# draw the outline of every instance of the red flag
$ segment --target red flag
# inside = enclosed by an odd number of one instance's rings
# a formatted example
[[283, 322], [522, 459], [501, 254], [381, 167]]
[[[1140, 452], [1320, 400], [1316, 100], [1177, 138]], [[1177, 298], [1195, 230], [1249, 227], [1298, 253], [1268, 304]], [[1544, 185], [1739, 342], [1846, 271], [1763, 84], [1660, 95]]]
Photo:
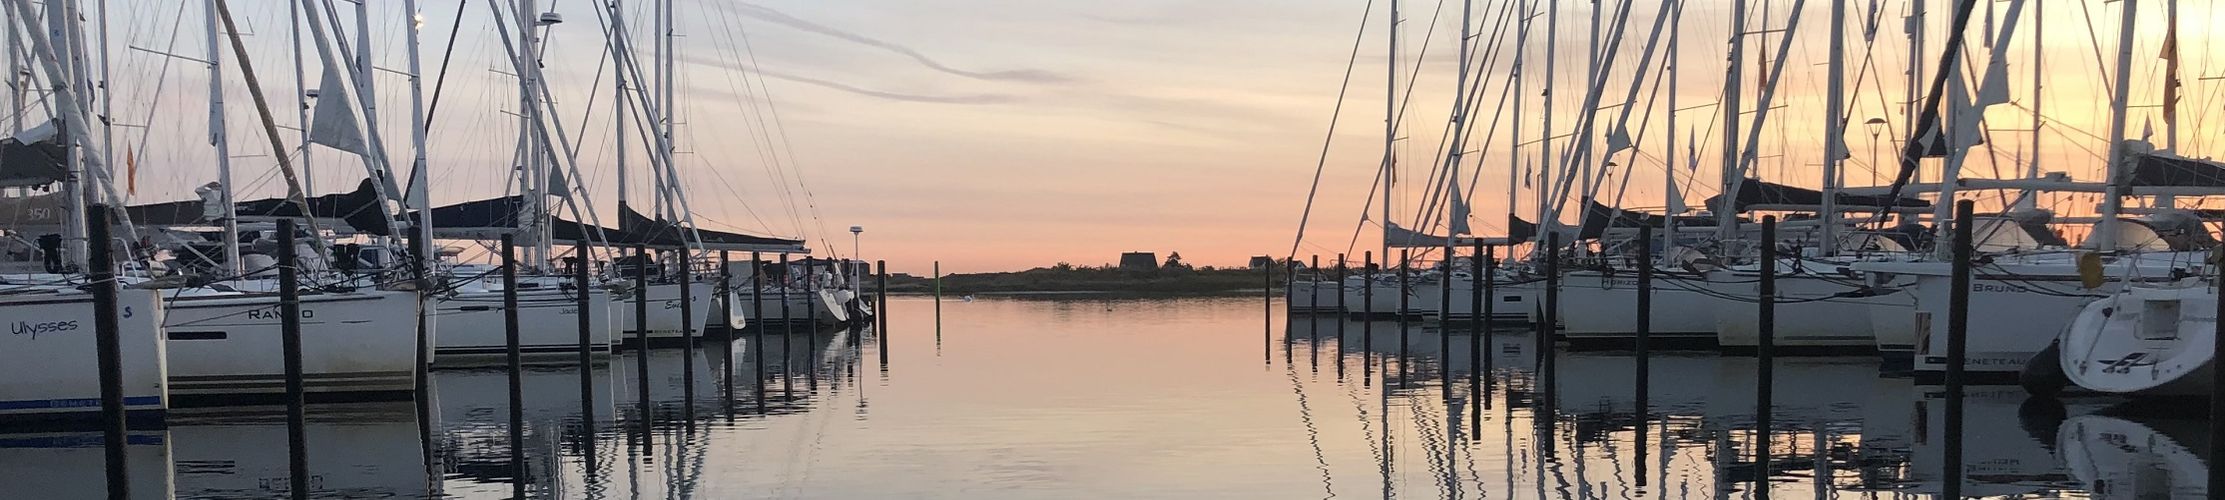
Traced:
[[127, 194], [136, 196], [136, 176], [137, 168], [135, 154], [129, 149], [127, 149], [126, 165], [127, 167]]

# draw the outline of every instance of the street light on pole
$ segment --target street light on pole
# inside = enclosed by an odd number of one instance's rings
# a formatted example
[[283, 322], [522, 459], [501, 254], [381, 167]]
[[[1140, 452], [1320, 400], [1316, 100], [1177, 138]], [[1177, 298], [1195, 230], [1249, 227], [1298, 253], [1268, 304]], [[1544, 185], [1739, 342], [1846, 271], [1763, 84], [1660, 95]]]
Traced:
[[[850, 283], [854, 295], [861, 293], [861, 285], [862, 273], [857, 272], [855, 263], [846, 263], [844, 267], [851, 278]], [[849, 230], [853, 235], [853, 258], [862, 263], [862, 257], [860, 240], [861, 234], [864, 230], [862, 226], [852, 225]]]

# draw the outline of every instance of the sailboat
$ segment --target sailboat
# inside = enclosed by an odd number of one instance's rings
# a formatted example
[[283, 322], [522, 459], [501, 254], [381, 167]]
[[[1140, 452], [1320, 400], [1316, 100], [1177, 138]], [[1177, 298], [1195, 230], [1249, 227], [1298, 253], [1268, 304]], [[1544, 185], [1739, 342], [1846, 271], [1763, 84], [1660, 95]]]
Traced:
[[[2, 171], [16, 187], [59, 185], [56, 194], [41, 197], [69, 208], [44, 227], [13, 226], [8, 230], [47, 242], [42, 252], [49, 274], [30, 280], [0, 278], [0, 322], [5, 322], [12, 334], [0, 339], [0, 365], [12, 370], [0, 386], [0, 422], [71, 427], [101, 422], [105, 395], [97, 325], [108, 320], [116, 323], [118, 386], [125, 419], [140, 423], [159, 422], [171, 403], [161, 325], [166, 311], [155, 292], [147, 290], [119, 290], [114, 268], [100, 269], [95, 266], [116, 266], [113, 240], [63, 242], [75, 237], [109, 233], [98, 225], [109, 225], [117, 194], [103, 152], [95, 146], [85, 106], [91, 99], [81, 93], [65, 64], [83, 65], [82, 60], [63, 61], [54, 48], [67, 43], [48, 32], [27, 29], [33, 61], [53, 91], [50, 101], [55, 117], [45, 125], [0, 141], [0, 153], [42, 152], [34, 155], [13, 156]], [[26, 2], [9, 3], [5, 21], [28, 26], [38, 25]], [[95, 287], [115, 293], [115, 311], [100, 311], [95, 303]], [[117, 234], [131, 235], [127, 220]]]
[[[186, 223], [220, 226], [215, 238], [224, 251], [221, 258], [206, 256], [182, 243], [175, 254], [197, 256], [202, 279], [165, 278], [148, 282], [148, 287], [164, 289], [171, 392], [180, 402], [198, 404], [266, 401], [284, 395], [281, 321], [273, 265], [300, 266], [308, 286], [301, 292], [302, 360], [306, 394], [313, 400], [407, 399], [414, 392], [421, 337], [415, 333], [421, 312], [418, 291], [381, 285], [394, 276], [380, 269], [397, 264], [384, 249], [400, 229], [388, 207], [399, 189], [392, 185], [385, 156], [367, 127], [356, 83], [369, 79], [368, 69], [345, 65], [329, 35], [334, 21], [313, 12], [304, 17], [325, 70], [320, 95], [304, 148], [316, 143], [361, 157], [368, 174], [355, 192], [309, 198], [291, 181], [285, 198], [233, 203], [222, 95], [221, 56], [227, 52], [215, 7], [205, 10], [209, 35], [211, 141], [218, 154], [220, 179], [214, 186], [219, 195], [177, 205], [197, 205], [197, 209], [179, 209], [169, 204], [138, 207], [143, 213], [162, 212], [200, 216]], [[303, 220], [308, 230], [294, 251], [301, 259], [288, 263], [275, 262], [264, 244], [281, 236], [261, 230], [261, 224], [282, 219]], [[372, 238], [371, 245], [334, 245], [323, 238], [352, 234]], [[277, 131], [265, 106], [258, 106], [265, 135]], [[280, 169], [292, 181], [292, 163], [280, 154]], [[263, 243], [244, 249], [242, 240]]]

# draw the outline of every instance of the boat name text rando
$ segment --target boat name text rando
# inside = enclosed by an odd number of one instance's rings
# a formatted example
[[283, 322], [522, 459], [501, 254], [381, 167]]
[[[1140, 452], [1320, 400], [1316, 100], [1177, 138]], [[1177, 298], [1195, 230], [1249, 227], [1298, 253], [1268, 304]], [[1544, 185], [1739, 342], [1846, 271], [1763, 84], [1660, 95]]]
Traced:
[[[247, 312], [248, 318], [257, 320], [270, 319], [279, 319], [283, 316], [276, 308], [270, 309], [254, 309]], [[301, 319], [309, 319], [314, 317], [314, 311], [310, 309], [302, 309], [300, 313]]]

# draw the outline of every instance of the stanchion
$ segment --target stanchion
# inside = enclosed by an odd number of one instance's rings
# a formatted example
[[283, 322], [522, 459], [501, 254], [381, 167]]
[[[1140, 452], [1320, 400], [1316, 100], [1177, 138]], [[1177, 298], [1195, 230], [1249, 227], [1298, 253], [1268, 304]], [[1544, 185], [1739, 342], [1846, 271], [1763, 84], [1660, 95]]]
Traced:
[[648, 318], [649, 313], [647, 297], [650, 292], [648, 279], [650, 258], [645, 245], [635, 244], [634, 249], [634, 298], [635, 321], [634, 336], [636, 341], [634, 348], [638, 402], [637, 409], [641, 419], [641, 437], [644, 448], [649, 447], [651, 436], [651, 424], [654, 420], [654, 407], [650, 398], [648, 340], [649, 327]]
[[1398, 267], [1398, 306], [1395, 315], [1398, 332], [1398, 372], [1400, 388], [1407, 387], [1409, 374], [1409, 314], [1413, 311], [1410, 299], [1412, 295], [1410, 279], [1411, 261], [1411, 251], [1401, 249]]
[[527, 479], [525, 464], [522, 382], [522, 355], [518, 309], [516, 260], [513, 234], [501, 234], [500, 239], [502, 266], [505, 350], [508, 412], [508, 426], [509, 463], [513, 472], [511, 479], [513, 498], [526, 498]]
[[[1263, 307], [1263, 363], [1271, 364], [1273, 315], [1272, 310], [1273, 276], [1273, 267], [1271, 262], [1261, 267], [1263, 279], [1262, 303]], [[1294, 262], [1286, 265], [1294, 266]]]
[[122, 362], [118, 297], [110, 224], [110, 209], [105, 205], [90, 205], [86, 212], [88, 243], [87, 280], [91, 286], [102, 417], [101, 423], [108, 499], [127, 499], [131, 497], [127, 453], [128, 418], [122, 380]]
[[764, 351], [767, 347], [765, 335], [770, 326], [766, 320], [762, 299], [762, 290], [764, 286], [763, 276], [765, 269], [762, 253], [758, 251], [751, 251], [751, 302], [750, 329], [755, 341], [751, 348], [753, 359], [753, 376], [756, 401], [761, 411], [764, 404], [764, 370], [765, 362]]
[[1957, 201], [1954, 225], [1949, 311], [1944, 381], [1945, 399], [1943, 434], [1945, 445], [1943, 455], [1942, 475], [1943, 497], [1962, 498], [1964, 449], [1965, 372], [1973, 250], [1972, 230], [1974, 206], [1972, 200]]
[[1773, 368], [1775, 301], [1775, 272], [1777, 256], [1777, 220], [1775, 216], [1764, 216], [1761, 226], [1758, 303], [1758, 339], [1755, 352], [1757, 365], [1756, 380], [1757, 389], [1755, 410], [1756, 460], [1758, 467], [1756, 481], [1756, 497], [1767, 499], [1770, 488], [1768, 463], [1772, 460]]
[[[590, 280], [590, 255], [586, 240], [575, 242], [574, 251], [577, 264], [572, 271], [577, 324], [579, 384], [583, 435], [594, 436], [596, 418], [593, 387], [594, 375], [593, 359], [594, 351], [608, 345], [597, 346], [592, 334], [594, 321], [590, 298], [592, 292]], [[594, 439], [582, 439], [587, 453], [582, 454], [591, 471], [596, 458]]]
[[277, 226], [278, 236], [279, 305], [281, 320], [282, 358], [285, 381], [285, 402], [287, 410], [289, 473], [289, 493], [293, 499], [309, 499], [310, 477], [307, 465], [305, 435], [305, 398], [301, 338], [301, 309], [299, 295], [299, 266], [295, 248], [295, 222], [291, 219], [279, 219]]
[[1374, 360], [1372, 338], [1375, 311], [1373, 297], [1374, 287], [1377, 270], [1371, 250], [1363, 253], [1363, 279], [1362, 292], [1363, 312], [1361, 316], [1362, 328], [1363, 381], [1371, 380]]
[[1474, 241], [1472, 250], [1471, 301], [1471, 313], [1476, 316], [1470, 324], [1471, 345], [1469, 354], [1470, 366], [1468, 381], [1468, 400], [1470, 404], [1471, 436], [1479, 436], [1481, 412], [1481, 388], [1484, 382], [1486, 362], [1484, 353], [1485, 337], [1494, 325], [1491, 301], [1485, 298], [1491, 297], [1491, 268], [1489, 251], [1479, 238]]
[[793, 395], [793, 326], [795, 322], [788, 298], [789, 286], [795, 282], [790, 261], [790, 255], [783, 252], [780, 256], [781, 281], [778, 285], [782, 325], [781, 374], [784, 398], [792, 399]]
[[[695, 346], [698, 323], [693, 315], [692, 290], [693, 286], [692, 257], [689, 249], [683, 247], [674, 251], [673, 265], [678, 269], [677, 282], [679, 290], [680, 330], [680, 341], [683, 355], [681, 359], [683, 404], [681, 409], [683, 426], [691, 428], [694, 424], [695, 376]], [[646, 355], [642, 359], [648, 359]]]
[[876, 336], [879, 343], [878, 348], [879, 360], [883, 371], [887, 371], [889, 358], [888, 349], [889, 345], [888, 318], [890, 314], [887, 304], [887, 279], [888, 275], [885, 260], [877, 260], [876, 293], [876, 305], [874, 311], [874, 315], [877, 322]]
[[[1648, 438], [1650, 407], [1650, 346], [1654, 265], [1652, 242], [1652, 226], [1646, 225], [1639, 228], [1638, 244], [1635, 325], [1634, 346], [1634, 383], [1636, 456], [1637, 470], [1643, 471], [1648, 454]], [[1646, 481], [1646, 473], [1635, 474], [1637, 483], [1642, 486]]]

